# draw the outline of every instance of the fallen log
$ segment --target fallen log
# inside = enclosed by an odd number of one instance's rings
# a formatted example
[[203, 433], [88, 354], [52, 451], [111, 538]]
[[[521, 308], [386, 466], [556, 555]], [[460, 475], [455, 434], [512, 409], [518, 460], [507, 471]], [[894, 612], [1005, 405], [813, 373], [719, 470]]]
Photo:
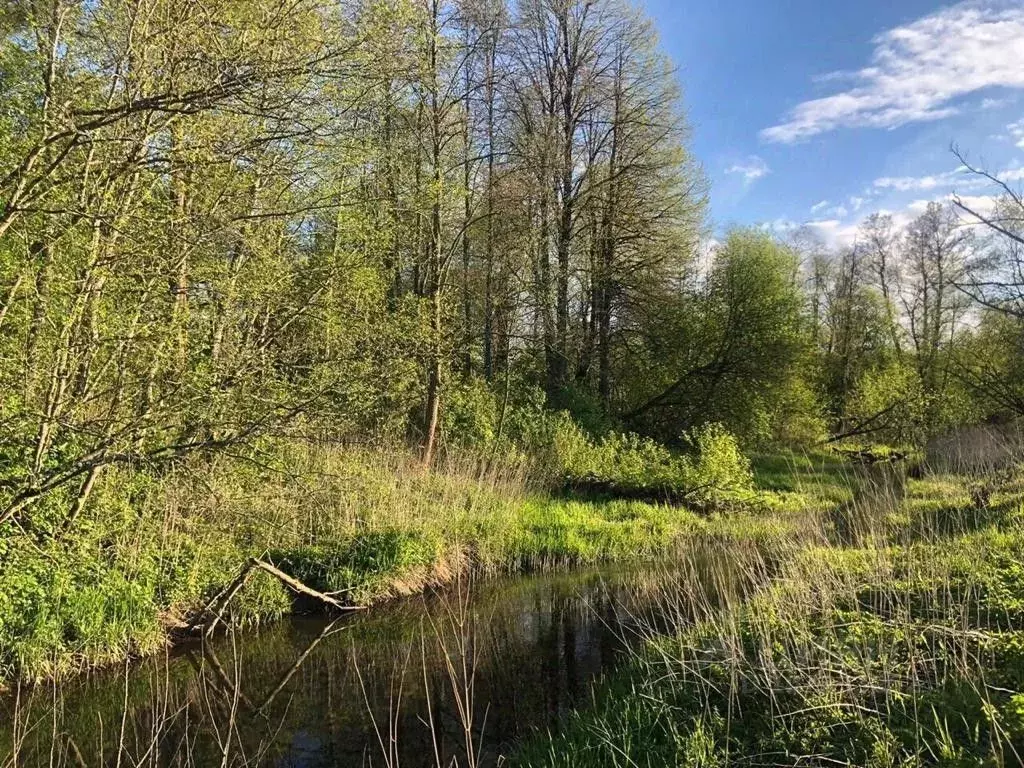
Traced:
[[346, 605], [328, 594], [323, 593], [307, 585], [298, 579], [282, 571], [271, 563], [256, 557], [249, 559], [235, 579], [215, 596], [190, 624], [192, 631], [202, 629], [206, 636], [210, 636], [221, 621], [229, 604], [256, 570], [261, 570], [276, 578], [293, 592], [310, 597], [336, 610], [343, 611], [363, 610], [364, 606]]
[[258, 568], [274, 576], [295, 592], [309, 596], [342, 611], [361, 610], [365, 606], [352, 606], [344, 604], [327, 594], [318, 591], [310, 587], [280, 570], [271, 564], [254, 557], [250, 562], [251, 566]]
[[891, 463], [897, 463], [905, 461], [909, 458], [909, 453], [898, 451], [892, 451], [884, 453], [870, 450], [871, 449], [856, 449], [838, 448], [835, 452], [840, 455], [845, 457], [854, 462], [864, 464]]
[[219, 593], [211, 602], [200, 616], [212, 615], [212, 619], [206, 627], [205, 632], [207, 637], [211, 636], [217, 625], [222, 619], [225, 610], [230, 602], [247, 582], [253, 572], [252, 565], [248, 564], [240, 573], [231, 584]]

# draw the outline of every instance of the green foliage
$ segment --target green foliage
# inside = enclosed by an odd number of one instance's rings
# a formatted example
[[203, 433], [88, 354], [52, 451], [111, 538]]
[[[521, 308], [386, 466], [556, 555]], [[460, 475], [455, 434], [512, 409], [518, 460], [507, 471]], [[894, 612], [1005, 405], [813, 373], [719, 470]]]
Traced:
[[464, 447], [488, 448], [496, 438], [501, 405], [497, 400], [496, 395], [483, 379], [475, 377], [449, 388], [443, 416], [443, 434], [450, 443]]
[[[933, 530], [929, 538], [905, 546], [815, 547], [781, 563], [777, 578], [764, 581], [747, 600], [726, 605], [696, 624], [685, 622], [667, 637], [654, 637], [626, 668], [601, 684], [592, 708], [573, 714], [554, 737], [530, 739], [512, 762], [523, 766], [684, 765], [732, 764], [737, 755], [778, 765], [802, 765], [810, 754], [822, 762], [866, 766], [1003, 765], [1023, 747], [1024, 625], [1024, 551], [1021, 525], [996, 516], [980, 522], [975, 529]], [[942, 482], [922, 481], [911, 496], [912, 508], [921, 508], [920, 498], [941, 503], [951, 478]], [[761, 459], [758, 474], [784, 471]], [[789, 473], [793, 480], [802, 463], [791, 459]]]
[[820, 430], [820, 410], [811, 389], [811, 339], [802, 314], [804, 301], [797, 279], [798, 268], [794, 254], [764, 232], [735, 230], [715, 253], [714, 263], [707, 280], [679, 299], [677, 305], [662, 312], [656, 336], [647, 337], [644, 357], [629, 361], [637, 375], [630, 387], [628, 412], [633, 423], [645, 432], [667, 440], [676, 440], [681, 432], [704, 423], [721, 423], [747, 444], [767, 443], [785, 437], [794, 440], [812, 439]]
[[426, 569], [438, 563], [442, 555], [441, 542], [423, 532], [390, 530], [381, 530], [358, 535], [350, 541], [316, 546], [310, 546], [272, 552], [272, 559], [287, 568], [289, 572], [310, 586], [323, 592], [343, 594], [345, 600], [358, 604], [368, 602], [387, 594], [394, 583], [418, 569]]
[[1024, 346], [1024, 325], [1018, 316], [991, 309], [982, 310], [977, 326], [968, 331], [955, 353], [955, 363], [972, 396], [974, 408], [986, 414], [1005, 416], [1015, 415], [1014, 403], [1024, 402], [1024, 369], [1020, 362], [1020, 351]]
[[[31, 519], [36, 527], [63, 525], [60, 538], [23, 532], [9, 522], [0, 534], [0, 681], [43, 678], [156, 650], [167, 641], [167, 629], [189, 618], [236, 577], [250, 556], [268, 557], [288, 574], [351, 603], [367, 604], [450, 579], [470, 567], [488, 573], [656, 557], [670, 551], [681, 538], [709, 533], [709, 523], [690, 512], [660, 505], [623, 501], [592, 503], [551, 499], [499, 474], [482, 474], [477, 463], [427, 473], [404, 452], [388, 454], [264, 439], [252, 453], [211, 463], [193, 458], [176, 472], [162, 475], [121, 467], [102, 477], [87, 507], [69, 527], [60, 507], [37, 506]], [[274, 620], [291, 609], [294, 597], [267, 573], [256, 572], [229, 607], [227, 618], [238, 625]], [[729, 436], [711, 430], [699, 440], [720, 472], [729, 458]], [[640, 447], [643, 461], [658, 453], [655, 446], [635, 437], [621, 439]], [[556, 435], [580, 435], [568, 417], [558, 417]], [[632, 455], [633, 471], [639, 477], [645, 467]]]
[[717, 493], [737, 495], [751, 492], [753, 488], [753, 478], [750, 460], [741, 452], [738, 440], [720, 424], [706, 424], [686, 436], [696, 458], [689, 465], [690, 482], [699, 484], [704, 488], [702, 492], [708, 497], [713, 497]]
[[918, 373], [911, 365], [893, 360], [868, 370], [859, 378], [846, 406], [845, 416], [853, 432], [863, 430], [874, 441], [886, 441], [896, 444], [920, 444], [927, 433], [925, 398]]
[[608, 485], [609, 489], [666, 491], [701, 504], [710, 504], [751, 498], [753, 479], [749, 462], [740, 449], [737, 439], [720, 424], [707, 424], [682, 437], [688, 453], [675, 452], [649, 438], [630, 433], [611, 432], [595, 442], [569, 420], [556, 434], [554, 449], [565, 477], [569, 482], [590, 481]]

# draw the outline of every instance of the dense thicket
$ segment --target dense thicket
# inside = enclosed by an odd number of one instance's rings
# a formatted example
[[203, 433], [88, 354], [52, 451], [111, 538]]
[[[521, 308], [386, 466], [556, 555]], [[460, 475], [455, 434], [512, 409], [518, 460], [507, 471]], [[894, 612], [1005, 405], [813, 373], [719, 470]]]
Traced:
[[111, 465], [154, 466], [197, 452], [227, 452], [261, 437], [288, 432], [319, 440], [399, 440], [417, 446], [429, 465], [441, 439], [494, 441], [523, 426], [534, 405], [570, 410], [588, 430], [627, 429], [674, 442], [706, 423], [721, 423], [748, 444], [868, 436], [913, 443], [953, 423], [1020, 410], [1020, 198], [1006, 187], [1003, 217], [974, 217], [995, 239], [976, 236], [953, 209], [932, 205], [903, 232], [883, 215], [867, 221], [855, 247], [839, 254], [781, 244], [761, 231], [735, 231], [717, 249], [704, 250], [705, 184], [689, 152], [676, 77], [638, 9], [618, 0], [214, 0], [197, 4], [168, 0], [23, 0], [3, 6], [0, 62], [0, 387], [0, 522], [14, 522], [49, 498], [56, 523], [79, 515], [100, 475]]
[[686, 151], [674, 77], [647, 23], [625, 4], [534, 0], [518, 3], [423, 0], [217, 0], [213, 2], [28, 0], [5, 7], [0, 75], [5, 98], [0, 117], [0, 374], [3, 391], [1, 521], [55, 492], [77, 514], [102, 470], [113, 463], [158, 463], [198, 450], [224, 450], [264, 434], [297, 427], [330, 438], [406, 437], [432, 459], [445, 403], [474, 378], [495, 382], [492, 391], [533, 382], [555, 403], [576, 388], [609, 405], [621, 381], [629, 331], [649, 332], [651, 305], [688, 271], [704, 211], [701, 178]]

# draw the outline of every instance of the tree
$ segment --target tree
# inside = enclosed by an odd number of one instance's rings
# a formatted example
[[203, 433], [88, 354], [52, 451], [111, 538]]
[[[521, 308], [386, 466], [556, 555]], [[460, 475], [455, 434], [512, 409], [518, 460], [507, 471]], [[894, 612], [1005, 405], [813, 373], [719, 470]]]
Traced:
[[796, 255], [760, 231], [734, 230], [715, 255], [715, 263], [705, 283], [697, 289], [696, 296], [681, 296], [670, 322], [673, 333], [649, 340], [648, 366], [635, 383], [635, 399], [626, 417], [632, 424], [669, 439], [701, 423], [720, 422], [749, 441], [767, 440], [791, 414], [785, 411], [786, 391], [808, 374], [810, 339], [803, 316], [804, 298], [796, 281]]
[[[361, 290], [325, 251], [328, 241], [318, 229], [322, 211], [339, 208], [336, 190], [307, 184], [327, 137], [338, 135], [336, 117], [352, 105], [343, 89], [329, 88], [339, 73], [358, 68], [351, 28], [329, 3], [217, 2], [196, 6], [154, 0], [145, 4], [122, 2], [84, 3], [56, 0], [34, 4], [8, 31], [18, 64], [16, 92], [28, 94], [19, 140], [3, 145], [1, 269], [11, 280], [0, 322], [4, 382], [18, 397], [3, 404], [4, 459], [0, 519], [11, 519], [52, 494], [62, 495], [72, 518], [82, 509], [102, 468], [115, 463], [160, 464], [197, 451], [220, 450], [292, 424], [306, 414], [322, 410], [357, 381], [351, 370], [344, 370], [353, 346], [323, 344], [327, 306], [345, 304], [342, 293]], [[351, 318], [369, 316], [364, 303]]]
[[909, 225], [907, 233], [907, 250], [905, 260], [906, 285], [902, 295], [909, 336], [915, 352], [915, 360], [924, 391], [932, 397], [928, 411], [929, 423], [939, 423], [941, 400], [949, 385], [951, 372], [949, 350], [967, 307], [965, 297], [956, 287], [964, 278], [968, 251], [972, 243], [972, 233], [964, 228], [951, 208], [937, 203], [930, 203], [924, 213]]

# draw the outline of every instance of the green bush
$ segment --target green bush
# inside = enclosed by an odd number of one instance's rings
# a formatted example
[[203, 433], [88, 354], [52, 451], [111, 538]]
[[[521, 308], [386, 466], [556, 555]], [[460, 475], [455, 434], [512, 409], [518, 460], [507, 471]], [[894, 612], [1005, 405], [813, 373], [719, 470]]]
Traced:
[[497, 434], [500, 405], [493, 392], [484, 380], [477, 378], [472, 378], [453, 387], [448, 392], [442, 415], [442, 427], [446, 442], [464, 447], [483, 447], [491, 444]]
[[569, 482], [595, 481], [626, 490], [653, 489], [672, 491], [701, 503], [711, 503], [736, 500], [753, 492], [753, 475], [750, 462], [742, 452], [737, 438], [719, 424], [705, 425], [683, 436], [689, 449], [688, 453], [676, 453], [654, 440], [631, 433], [610, 433], [598, 441], [592, 440], [570, 421], [559, 428], [555, 435], [554, 448], [563, 477]]
[[687, 442], [691, 445], [695, 458], [688, 463], [689, 485], [700, 489], [706, 496], [706, 500], [710, 501], [747, 495], [753, 492], [754, 480], [750, 461], [742, 452], [736, 437], [719, 424], [707, 424], [686, 436]]

